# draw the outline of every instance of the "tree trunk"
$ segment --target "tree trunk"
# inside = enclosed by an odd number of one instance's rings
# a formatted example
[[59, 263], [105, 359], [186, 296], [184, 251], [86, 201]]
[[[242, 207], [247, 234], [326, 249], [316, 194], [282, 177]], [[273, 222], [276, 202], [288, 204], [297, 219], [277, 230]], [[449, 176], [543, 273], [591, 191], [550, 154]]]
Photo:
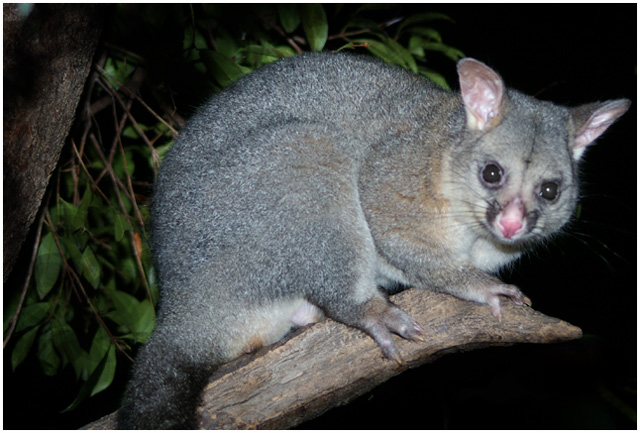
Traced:
[[52, 172], [55, 168], [73, 120], [90, 68], [102, 26], [101, 13], [103, 6], [48, 4], [4, 4], [3, 9], [4, 41], [4, 78], [3, 169], [4, 207], [3, 220], [4, 282], [8, 277], [40, 206]]
[[[488, 307], [430, 291], [411, 289], [391, 297], [392, 301], [409, 313], [420, 323], [425, 331], [426, 344], [396, 339], [403, 361], [403, 365], [384, 358], [376, 343], [362, 332], [330, 320], [300, 330], [281, 342], [222, 366], [211, 378], [203, 393], [203, 403], [199, 409], [200, 427], [204, 429], [272, 429], [289, 428], [318, 416], [334, 407], [345, 404], [405, 370], [431, 362], [445, 354], [491, 346], [505, 346], [517, 343], [552, 343], [581, 338], [581, 329], [567, 323], [505, 300], [502, 307], [502, 317], [500, 321], [490, 314]], [[115, 427], [115, 414], [111, 414], [85, 427], [89, 429], [110, 429]]]

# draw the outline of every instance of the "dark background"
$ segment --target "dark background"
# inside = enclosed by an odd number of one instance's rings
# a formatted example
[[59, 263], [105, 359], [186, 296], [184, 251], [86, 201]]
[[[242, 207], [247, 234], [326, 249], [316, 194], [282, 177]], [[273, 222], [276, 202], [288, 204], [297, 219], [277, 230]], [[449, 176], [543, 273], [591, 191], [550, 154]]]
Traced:
[[[632, 99], [634, 106], [583, 158], [582, 214], [568, 229], [565, 236], [530, 255], [503, 278], [517, 285], [531, 298], [536, 309], [548, 315], [558, 317], [582, 328], [585, 335], [581, 341], [555, 345], [523, 345], [507, 348], [495, 348], [445, 356], [431, 364], [396, 377], [347, 406], [331, 410], [322, 417], [305, 424], [301, 428], [416, 429], [530, 429], [563, 428], [636, 429], [636, 423], [621, 408], [632, 408], [635, 415], [637, 366], [636, 345], [636, 170], [637, 164], [636, 109], [636, 5], [578, 5], [407, 5], [407, 13], [423, 10], [444, 12], [456, 21], [437, 26], [445, 42], [490, 65], [502, 75], [508, 85], [539, 98], [570, 105], [621, 97]], [[77, 388], [64, 386], [75, 381], [70, 370], [67, 377], [47, 378], [29, 365], [21, 366], [12, 374], [8, 354], [4, 355], [4, 429], [77, 428], [116, 409], [127, 375], [121, 372], [112, 388], [87, 401], [73, 413], [59, 414], [76, 396]], [[450, 61], [434, 59], [434, 69], [446, 72], [450, 83], [455, 83], [455, 69]]]
[[322, 419], [308, 423], [301, 428], [538, 429], [599, 429], [636, 428], [636, 424], [617, 409], [610, 392], [635, 410], [636, 406], [636, 203], [636, 5], [544, 5], [522, 6], [494, 5], [424, 5], [432, 10], [445, 12], [457, 22], [442, 33], [444, 41], [495, 68], [509, 85], [536, 97], [568, 105], [625, 97], [635, 102], [630, 111], [585, 155], [583, 166], [582, 214], [565, 237], [525, 259], [504, 279], [517, 285], [532, 299], [534, 308], [550, 316], [559, 317], [582, 328], [585, 335], [581, 341], [549, 346], [524, 345], [508, 348], [496, 348], [445, 356], [434, 363], [395, 378], [348, 406], [332, 410]]

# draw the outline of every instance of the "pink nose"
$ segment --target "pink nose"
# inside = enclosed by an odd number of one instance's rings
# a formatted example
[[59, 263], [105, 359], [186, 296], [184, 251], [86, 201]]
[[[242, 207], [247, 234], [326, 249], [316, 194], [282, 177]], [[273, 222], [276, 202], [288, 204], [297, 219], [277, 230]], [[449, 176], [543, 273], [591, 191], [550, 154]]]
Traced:
[[521, 199], [517, 197], [506, 205], [501, 213], [498, 217], [498, 228], [505, 238], [510, 239], [523, 230], [523, 225], [525, 210]]
[[509, 239], [513, 237], [516, 233], [522, 229], [522, 224], [520, 220], [508, 219], [501, 219], [498, 225], [501, 232], [505, 238]]

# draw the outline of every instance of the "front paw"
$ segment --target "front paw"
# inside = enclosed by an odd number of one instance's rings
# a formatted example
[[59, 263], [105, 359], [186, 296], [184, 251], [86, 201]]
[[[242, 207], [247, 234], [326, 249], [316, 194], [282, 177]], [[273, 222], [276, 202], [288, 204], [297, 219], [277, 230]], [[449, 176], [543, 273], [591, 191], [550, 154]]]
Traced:
[[503, 284], [496, 284], [489, 287], [486, 291], [486, 297], [485, 301], [489, 306], [493, 315], [500, 320], [501, 316], [501, 296], [509, 298], [517, 305], [524, 305], [531, 306], [532, 304], [530, 299], [520, 291], [520, 289], [513, 285]]
[[376, 299], [372, 299], [368, 304], [365, 315], [361, 323], [360, 327], [372, 337], [378, 344], [386, 357], [402, 364], [402, 359], [391, 336], [392, 332], [406, 339], [414, 341], [424, 342], [423, 330], [416, 320], [401, 309], [386, 300]]

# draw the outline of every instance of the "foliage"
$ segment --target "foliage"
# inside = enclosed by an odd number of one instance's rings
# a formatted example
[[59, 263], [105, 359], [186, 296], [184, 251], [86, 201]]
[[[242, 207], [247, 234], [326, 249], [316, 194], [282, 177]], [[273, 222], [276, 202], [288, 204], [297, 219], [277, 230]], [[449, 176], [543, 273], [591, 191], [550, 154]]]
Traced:
[[402, 7], [390, 5], [350, 6], [306, 4], [256, 5], [148, 5], [116, 5], [88, 86], [89, 103], [78, 119], [57, 173], [51, 195], [39, 221], [32, 264], [22, 291], [15, 287], [4, 308], [5, 348], [10, 341], [11, 365], [15, 369], [29, 356], [36, 356], [45, 375], [56, 375], [69, 365], [83, 384], [70, 410], [85, 398], [106, 389], [112, 383], [117, 365], [128, 370], [130, 362], [118, 363], [118, 359], [129, 358], [136, 344], [144, 342], [153, 330], [158, 293], [148, 241], [148, 209], [152, 184], [161, 159], [184, 122], [180, 113], [187, 113], [209, 96], [262, 65], [306, 51], [361, 49], [388, 62], [407, 68], [447, 88], [446, 79], [427, 65], [432, 55], [457, 60], [463, 53], [447, 45], [432, 24], [452, 22], [448, 16], [430, 12], [403, 14]]

